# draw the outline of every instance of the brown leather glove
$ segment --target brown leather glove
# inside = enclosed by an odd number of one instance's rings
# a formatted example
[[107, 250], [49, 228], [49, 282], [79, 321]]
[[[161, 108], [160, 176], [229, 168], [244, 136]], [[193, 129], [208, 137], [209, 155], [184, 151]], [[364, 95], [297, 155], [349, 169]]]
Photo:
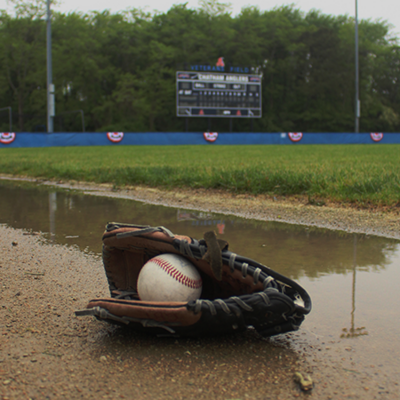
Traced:
[[[91, 299], [86, 309], [74, 312], [77, 316], [92, 315], [98, 319], [117, 324], [128, 326], [134, 330], [181, 336], [199, 336], [223, 334], [243, 331], [253, 326], [262, 336], [270, 336], [298, 329], [304, 318], [311, 310], [311, 300], [307, 292], [295, 282], [263, 265], [229, 251], [227, 242], [217, 239], [214, 232], [205, 232], [204, 239], [196, 240], [187, 236], [175, 235], [165, 228], [114, 223], [109, 223], [103, 236], [103, 262], [109, 285], [111, 298]], [[162, 253], [173, 253], [186, 257], [199, 270], [203, 283], [201, 299], [187, 302], [153, 302], [140, 300], [137, 291], [137, 282], [139, 273], [143, 265], [150, 259]]]

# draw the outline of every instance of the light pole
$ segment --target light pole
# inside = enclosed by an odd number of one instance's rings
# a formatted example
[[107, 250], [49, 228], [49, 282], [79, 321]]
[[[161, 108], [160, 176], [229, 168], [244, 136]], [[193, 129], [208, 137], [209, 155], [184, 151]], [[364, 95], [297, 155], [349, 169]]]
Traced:
[[52, 65], [51, 42], [51, 21], [50, 0], [47, 0], [47, 27], [46, 31], [47, 41], [47, 132], [52, 134], [53, 130], [53, 120], [55, 113], [55, 105], [54, 90], [54, 86], [52, 82]]
[[359, 133], [360, 106], [359, 93], [359, 62], [358, 39], [358, 0], [355, 0], [355, 133]]

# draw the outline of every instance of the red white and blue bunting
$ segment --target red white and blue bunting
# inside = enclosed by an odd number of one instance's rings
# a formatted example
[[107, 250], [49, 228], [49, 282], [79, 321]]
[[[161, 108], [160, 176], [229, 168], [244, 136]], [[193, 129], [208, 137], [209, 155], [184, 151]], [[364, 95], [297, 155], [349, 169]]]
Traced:
[[111, 142], [116, 143], [121, 142], [124, 136], [124, 133], [122, 132], [107, 132], [107, 137]]
[[288, 135], [290, 140], [294, 142], [298, 142], [302, 139], [303, 135], [303, 133], [299, 132], [289, 132]]
[[383, 133], [370, 133], [371, 138], [374, 142], [378, 142], [382, 140], [383, 136]]
[[12, 143], [15, 139], [16, 137], [16, 133], [12, 132], [0, 132], [0, 143], [4, 144], [8, 144]]
[[214, 142], [216, 141], [218, 137], [218, 133], [216, 132], [204, 132], [203, 135], [205, 140], [209, 142]]

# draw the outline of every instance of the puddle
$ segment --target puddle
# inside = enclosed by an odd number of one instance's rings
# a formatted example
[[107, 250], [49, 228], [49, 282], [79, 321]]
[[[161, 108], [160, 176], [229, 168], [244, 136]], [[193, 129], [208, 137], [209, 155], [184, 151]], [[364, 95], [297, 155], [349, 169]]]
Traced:
[[145, 204], [130, 200], [84, 195], [76, 191], [63, 190], [23, 183], [18, 184], [2, 181], [0, 185], [0, 222], [12, 227], [44, 232], [46, 237], [62, 244], [76, 245], [82, 250], [101, 253], [101, 238], [106, 222], [113, 221], [157, 226], [163, 225], [175, 233], [188, 235], [200, 239], [207, 230], [213, 229], [230, 244], [230, 249], [239, 254], [252, 258], [297, 281], [310, 293], [313, 303], [313, 310], [306, 318], [299, 333], [292, 334], [289, 344], [296, 351], [315, 349], [308, 355], [312, 358], [322, 352], [325, 363], [338, 363], [341, 369], [351, 374], [361, 374], [382, 380], [383, 387], [395, 384], [398, 390], [400, 347], [400, 319], [398, 315], [398, 291], [400, 276], [400, 241], [388, 238], [348, 233], [281, 223], [248, 220], [231, 216], [205, 213]]

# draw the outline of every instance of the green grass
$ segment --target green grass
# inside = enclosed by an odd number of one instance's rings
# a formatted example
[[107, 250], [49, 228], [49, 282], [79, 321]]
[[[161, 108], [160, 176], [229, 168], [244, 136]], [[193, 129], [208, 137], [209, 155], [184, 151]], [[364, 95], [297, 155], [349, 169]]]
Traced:
[[0, 173], [55, 179], [89, 181], [100, 183], [112, 183], [117, 186], [132, 185], [142, 185], [171, 188], [178, 187], [223, 189], [232, 192], [258, 194], [263, 193], [282, 196], [305, 195], [314, 203], [326, 200], [363, 205], [376, 205], [391, 206], [400, 202], [400, 145], [341, 145], [263, 146], [118, 146], [43, 148], [0, 148]]

